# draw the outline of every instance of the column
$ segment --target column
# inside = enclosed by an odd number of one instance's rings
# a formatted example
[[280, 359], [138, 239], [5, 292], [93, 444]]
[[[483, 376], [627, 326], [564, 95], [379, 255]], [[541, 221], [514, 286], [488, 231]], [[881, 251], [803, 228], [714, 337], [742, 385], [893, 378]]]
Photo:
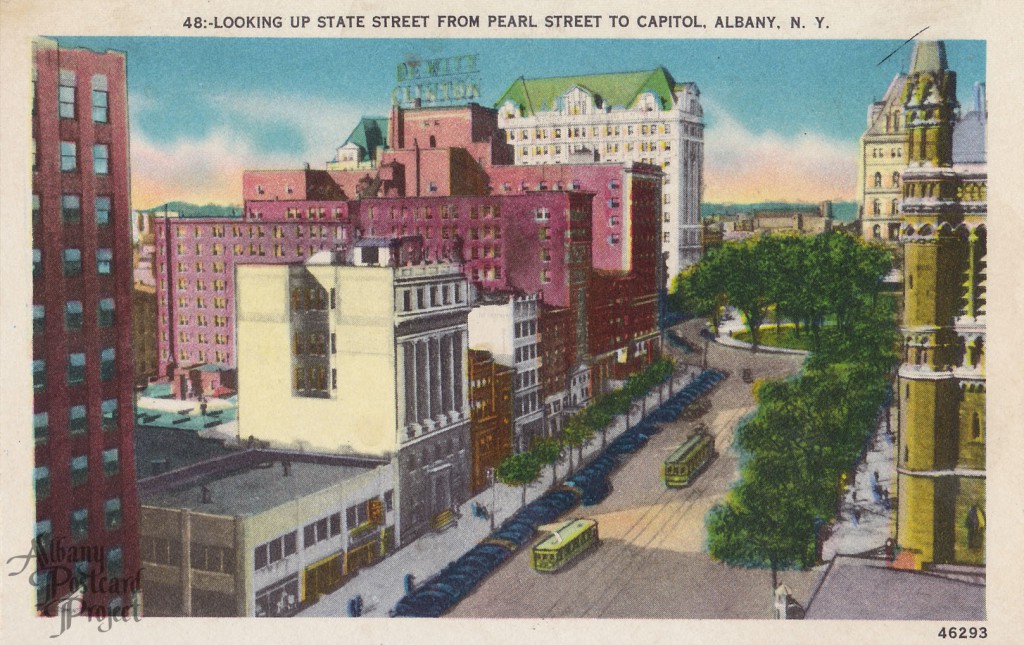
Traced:
[[440, 342], [440, 337], [435, 336], [428, 339], [428, 347], [430, 354], [431, 383], [432, 387], [429, 394], [431, 405], [432, 418], [437, 419], [439, 415], [443, 413], [441, 395], [443, 388], [443, 381], [441, 377]]
[[463, 352], [465, 345], [465, 332], [459, 331], [454, 334], [453, 363], [453, 371], [454, 375], [453, 382], [455, 386], [454, 391], [455, 408], [461, 413], [467, 410], [468, 404], [463, 386], [464, 378]]
[[439, 338], [439, 359], [441, 371], [441, 407], [442, 413], [447, 415], [452, 410], [451, 401], [451, 379], [450, 360], [449, 360], [451, 344], [450, 335], [445, 334]]
[[432, 381], [430, 352], [428, 342], [425, 338], [417, 342], [418, 350], [422, 349], [423, 362], [420, 368], [423, 379], [422, 386], [418, 388], [421, 402], [420, 413], [420, 418], [424, 420], [432, 418], [432, 413], [430, 397], [430, 393], [433, 385]]
[[414, 421], [414, 400], [411, 388], [414, 382], [414, 372], [411, 366], [411, 358], [409, 354], [407, 343], [398, 343], [398, 355], [395, 360], [401, 367], [402, 383], [401, 381], [402, 395], [400, 400], [402, 407], [399, 416], [407, 426]]
[[412, 398], [412, 414], [411, 418], [413, 423], [419, 423], [419, 382], [418, 367], [419, 363], [418, 356], [418, 344], [414, 341], [406, 344], [411, 356], [411, 379], [407, 386], [411, 388]]
[[449, 388], [448, 392], [449, 400], [448, 410], [461, 413], [459, 402], [456, 395], [457, 389], [456, 381], [461, 377], [455, 370], [455, 355], [460, 349], [457, 334], [448, 334], [448, 350], [446, 358], [446, 362], [449, 375]]

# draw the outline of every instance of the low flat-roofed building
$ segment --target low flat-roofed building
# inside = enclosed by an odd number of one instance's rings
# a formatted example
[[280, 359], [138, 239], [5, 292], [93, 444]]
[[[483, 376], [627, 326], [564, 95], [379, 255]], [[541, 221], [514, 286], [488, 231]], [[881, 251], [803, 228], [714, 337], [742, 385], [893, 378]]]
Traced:
[[278, 616], [294, 614], [303, 604], [335, 589], [360, 568], [374, 563], [394, 550], [396, 522], [391, 461], [366, 457], [317, 455], [269, 450], [245, 450], [140, 481], [140, 529], [146, 614], [150, 616]]

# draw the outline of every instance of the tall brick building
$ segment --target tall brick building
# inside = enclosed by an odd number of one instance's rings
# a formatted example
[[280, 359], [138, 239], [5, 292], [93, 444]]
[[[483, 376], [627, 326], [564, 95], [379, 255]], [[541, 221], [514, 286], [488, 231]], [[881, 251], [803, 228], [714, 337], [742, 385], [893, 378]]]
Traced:
[[42, 573], [38, 597], [41, 610], [51, 614], [57, 608], [52, 602], [74, 591], [77, 581], [85, 585], [83, 601], [89, 610], [127, 610], [132, 600], [132, 580], [138, 571], [137, 507], [133, 451], [132, 270], [129, 191], [126, 62], [122, 53], [59, 48], [54, 41], [39, 40], [34, 44], [32, 136], [33, 140], [33, 368], [35, 453], [36, 533]]

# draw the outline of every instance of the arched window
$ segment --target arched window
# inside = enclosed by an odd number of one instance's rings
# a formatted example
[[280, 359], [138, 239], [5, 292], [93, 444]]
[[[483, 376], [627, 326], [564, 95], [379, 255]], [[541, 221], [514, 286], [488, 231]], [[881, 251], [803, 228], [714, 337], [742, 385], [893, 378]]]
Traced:
[[981, 440], [981, 426], [979, 413], [975, 412], [972, 416], [971, 425], [971, 435], [972, 439], [977, 440]]
[[880, 225], [875, 224], [872, 230], [873, 236], [873, 238], [878, 238], [880, 234]]
[[879, 188], [877, 187], [882, 187], [882, 176], [880, 172], [876, 172], [874, 176], [874, 187]]
[[875, 199], [873, 202], [872, 213], [877, 216], [881, 214], [881, 208], [879, 200]]
[[983, 543], [985, 524], [984, 511], [975, 505], [970, 508], [965, 519], [965, 525], [968, 535], [968, 548], [973, 549], [978, 549], [982, 547]]
[[898, 187], [900, 182], [900, 175], [898, 171], [894, 171], [892, 174], [892, 187]]
[[899, 212], [899, 206], [898, 199], [895, 198], [891, 200], [890, 209], [890, 213], [893, 215], [897, 215]]

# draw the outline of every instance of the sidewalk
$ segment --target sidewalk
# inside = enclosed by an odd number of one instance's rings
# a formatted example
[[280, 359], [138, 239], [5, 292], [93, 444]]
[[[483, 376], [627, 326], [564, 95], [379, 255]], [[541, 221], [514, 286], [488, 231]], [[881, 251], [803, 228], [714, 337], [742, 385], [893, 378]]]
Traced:
[[[746, 331], [747, 327], [742, 321], [741, 316], [737, 311], [729, 321], [724, 320], [719, 323], [719, 334], [715, 338], [715, 342], [722, 345], [751, 350], [753, 344], [738, 340], [731, 335], [735, 332]], [[765, 345], [759, 345], [757, 352], [802, 355], [808, 355], [808, 351]], [[775, 326], [770, 323], [761, 324], [761, 330]]]
[[[361, 570], [345, 585], [300, 612], [298, 616], [331, 617], [346, 616], [348, 601], [357, 595], [362, 596], [364, 604], [362, 615], [385, 617], [405, 593], [404, 577], [411, 573], [417, 582], [423, 582], [468, 551], [491, 532], [491, 521], [473, 516], [471, 509], [473, 502], [485, 507], [492, 513], [496, 528], [521, 507], [522, 489], [509, 487], [499, 483], [470, 499], [459, 508], [460, 516], [456, 524], [440, 533], [428, 533], [375, 565]], [[537, 482], [527, 488], [527, 503], [541, 496], [551, 486], [551, 468], [544, 467]], [[675, 375], [672, 392], [677, 392], [690, 382], [691, 376], [702, 371], [694, 366], [680, 366]], [[598, 433], [583, 450], [585, 462], [602, 450], [602, 437]], [[618, 416], [607, 431], [607, 442], [611, 441], [626, 430], [625, 417]], [[654, 390], [647, 397], [647, 413], [654, 412], [659, 401], [658, 391]], [[568, 458], [557, 466], [558, 481], [564, 480], [568, 474]], [[630, 428], [640, 421], [638, 410], [631, 415]], [[578, 455], [574, 449], [573, 466], [579, 469]], [[669, 386], [665, 383], [663, 400], [669, 396]]]
[[[887, 539], [891, 537], [892, 517], [896, 507], [895, 458], [895, 435], [890, 432], [891, 427], [885, 415], [881, 415], [867, 452], [858, 466], [853, 481], [848, 484], [841, 506], [840, 515], [833, 527], [831, 535], [823, 545], [822, 560], [829, 561], [838, 556], [861, 554], [883, 548]], [[878, 555], [884, 558], [884, 553], [879, 550]]]

